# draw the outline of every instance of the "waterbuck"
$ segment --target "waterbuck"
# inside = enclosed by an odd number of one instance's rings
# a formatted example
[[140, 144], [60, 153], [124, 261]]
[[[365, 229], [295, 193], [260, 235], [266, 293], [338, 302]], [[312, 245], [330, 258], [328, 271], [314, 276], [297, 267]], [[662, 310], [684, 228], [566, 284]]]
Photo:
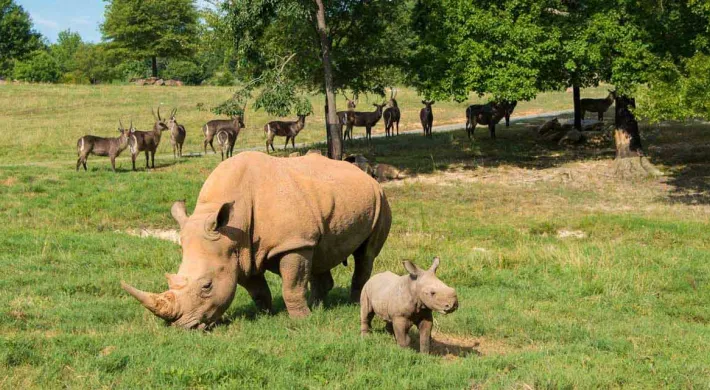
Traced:
[[603, 121], [604, 114], [614, 102], [616, 97], [616, 92], [610, 90], [608, 95], [606, 98], [602, 99], [585, 98], [580, 100], [581, 114], [581, 118], [584, 119], [587, 111], [592, 112], [598, 113], [598, 120]]
[[168, 127], [170, 131], [170, 138], [173, 149], [174, 158], [182, 157], [182, 150], [183, 146], [186, 136], [186, 131], [185, 127], [177, 122], [175, 117], [177, 109], [175, 108], [171, 113], [168, 123]]
[[129, 131], [124, 128], [120, 120], [118, 130], [120, 134], [118, 138], [104, 138], [91, 135], [86, 135], [80, 138], [77, 142], [77, 148], [78, 158], [76, 168], [77, 172], [81, 165], [86, 170], [88, 169], [86, 164], [88, 155], [92, 154], [98, 156], [109, 156], [112, 168], [115, 173], [115, 160], [128, 145]]
[[295, 138], [304, 127], [305, 125], [305, 119], [307, 115], [298, 115], [298, 119], [295, 121], [271, 121], [264, 126], [264, 131], [267, 137], [266, 144], [266, 150], [269, 154], [269, 146], [271, 146], [272, 151], [275, 151], [273, 144], [273, 140], [275, 136], [286, 137], [286, 142], [284, 147], [284, 151], [286, 149], [290, 138], [293, 147], [295, 150]]
[[129, 146], [132, 156], [132, 162], [133, 170], [136, 171], [135, 163], [136, 157], [141, 151], [145, 151], [146, 163], [146, 169], [149, 169], [149, 153], [150, 155], [151, 165], [150, 167], [155, 168], [154, 161], [154, 157], [160, 142], [162, 131], [168, 130], [168, 126], [160, 116], [159, 107], [157, 116], [155, 115], [155, 111], [152, 110], [155, 121], [152, 131], [139, 131], [135, 129], [131, 122], [131, 132], [129, 140]]
[[203, 125], [202, 130], [205, 138], [204, 141], [204, 151], [206, 155], [206, 146], [209, 144], [215, 154], [216, 151], [213, 145], [213, 139], [216, 134], [220, 129], [229, 127], [241, 129], [245, 127], [244, 121], [242, 115], [238, 115], [226, 120], [222, 119], [212, 120]]
[[509, 102], [504, 101], [502, 102], [490, 102], [486, 104], [480, 104], [470, 105], [466, 110], [466, 129], [468, 137], [472, 138], [477, 124], [488, 125], [492, 140], [496, 138], [495, 131], [496, 126], [500, 121], [501, 119], [505, 118], [506, 122], [506, 128], [509, 124], [510, 116], [517, 105], [517, 101]]
[[432, 136], [433, 112], [431, 107], [436, 101], [429, 101], [423, 100], [422, 103], [426, 106], [420, 110], [420, 119], [425, 136], [433, 137]]
[[222, 161], [224, 160], [226, 154], [227, 158], [231, 157], [233, 153], [234, 146], [240, 130], [239, 128], [231, 127], [224, 127], [219, 130], [215, 136], [221, 151]]
[[389, 103], [390, 107], [385, 110], [383, 114], [384, 121], [385, 125], [385, 130], [386, 136], [394, 135], [394, 127], [396, 124], [396, 131], [398, 136], [399, 134], [398, 128], [399, 124], [401, 115], [397, 102], [395, 98], [397, 94], [397, 89], [391, 89], [391, 91]]
[[[349, 114], [353, 112], [357, 105], [358, 101], [355, 97], [349, 98], [344, 94], [343, 95], [347, 102], [347, 111], [338, 111], [337, 114], [338, 119], [341, 125], [348, 125]], [[327, 106], [326, 108], [326, 116], [327, 114]]]
[[373, 103], [373, 106], [377, 108], [372, 112], [362, 112], [352, 111], [348, 112], [348, 119], [346, 125], [345, 138], [352, 140], [352, 129], [354, 126], [366, 128], [366, 138], [369, 142], [371, 139], [371, 130], [382, 117], [383, 108], [385, 105], [385, 101], [381, 104]]

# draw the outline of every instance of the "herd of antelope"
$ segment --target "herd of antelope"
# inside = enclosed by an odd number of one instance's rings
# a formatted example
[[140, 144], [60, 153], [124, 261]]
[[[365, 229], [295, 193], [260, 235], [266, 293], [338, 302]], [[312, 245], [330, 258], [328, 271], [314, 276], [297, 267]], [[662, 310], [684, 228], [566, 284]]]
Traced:
[[[156, 114], [153, 110], [154, 123], [151, 131], [137, 131], [132, 122], [127, 130], [119, 119], [118, 138], [106, 138], [89, 135], [81, 137], [77, 142], [78, 159], [76, 166], [77, 172], [81, 166], [87, 171], [87, 159], [90, 154], [109, 157], [115, 173], [115, 160], [126, 147], [131, 151], [132, 169], [136, 170], [136, 158], [140, 152], [145, 152], [146, 168], [155, 168], [154, 159], [163, 131], [170, 131], [170, 139], [173, 149], [174, 158], [182, 157], [183, 146], [186, 136], [186, 129], [176, 121], [177, 108], [172, 110], [167, 121], [161, 116], [159, 107]], [[351, 99], [346, 96], [348, 110], [336, 112], [340, 124], [346, 127], [342, 140], [352, 140], [353, 127], [365, 127], [365, 138], [370, 142], [373, 127], [384, 117], [385, 137], [399, 135], [399, 124], [401, 117], [401, 112], [396, 99], [397, 89], [391, 88], [389, 101], [381, 104], [374, 103], [375, 110], [370, 112], [355, 111], [358, 102], [354, 95]], [[510, 117], [518, 102], [501, 101], [470, 105], [466, 110], [466, 131], [469, 138], [473, 137], [476, 124], [488, 126], [491, 138], [496, 139], [495, 127], [504, 117], [507, 128], [510, 123]], [[211, 120], [202, 127], [205, 155], [209, 144], [213, 152], [217, 153], [213, 144], [216, 138], [223, 159], [232, 156], [235, 143], [240, 132], [245, 126], [242, 116], [236, 116], [231, 119]], [[285, 150], [290, 142], [295, 149], [295, 138], [304, 129], [306, 115], [299, 115], [297, 121], [270, 121], [263, 127], [266, 138], [266, 151], [275, 151], [273, 144], [275, 136], [286, 137]], [[587, 112], [596, 112], [600, 121], [615, 99], [615, 91], [609, 91], [609, 95], [603, 99], [581, 99], [582, 119]], [[433, 114], [432, 105], [436, 102], [423, 100], [424, 107], [420, 110], [420, 120], [425, 137], [432, 137]]]

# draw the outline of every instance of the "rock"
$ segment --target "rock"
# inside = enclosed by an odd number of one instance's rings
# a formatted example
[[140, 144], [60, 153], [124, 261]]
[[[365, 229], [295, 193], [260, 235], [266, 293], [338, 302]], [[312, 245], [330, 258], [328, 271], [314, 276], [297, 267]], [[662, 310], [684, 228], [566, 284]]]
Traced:
[[158, 78], [153, 77], [149, 77], [151, 78], [144, 79], [144, 85], [154, 85], [156, 83], [157, 79]]
[[139, 79], [135, 80], [135, 85], [139, 86], [143, 86], [146, 85], [146, 80], [142, 79]]
[[306, 155], [313, 154], [322, 155], [322, 152], [320, 150], [316, 149], [311, 149], [307, 151]]
[[344, 161], [350, 162], [353, 163], [369, 163], [369, 160], [362, 155], [352, 155], [344, 157]]
[[154, 85], [159, 86], [163, 86], [165, 85], [165, 81], [162, 79], [157, 80], [154, 84]]
[[575, 144], [581, 142], [584, 138], [582, 134], [582, 133], [575, 129], [571, 129], [560, 139], [559, 144], [560, 145], [564, 145]]
[[391, 165], [385, 164], [377, 164], [373, 166], [373, 176], [380, 182], [399, 179], [402, 177], [401, 172], [399, 169]]
[[168, 79], [170, 80], [165, 80], [165, 86], [176, 86], [176, 80], [174, 80]]
[[290, 153], [288, 157], [291, 158], [296, 157], [300, 157], [301, 155], [301, 153], [299, 152], [293, 152], [291, 153]]
[[181, 87], [185, 84], [182, 81], [178, 80], [176, 80], [175, 86]]
[[544, 123], [537, 129], [538, 135], [543, 136], [548, 133], [552, 131], [558, 131], [561, 129], [561, 125], [558, 119], [559, 118], [554, 118]]

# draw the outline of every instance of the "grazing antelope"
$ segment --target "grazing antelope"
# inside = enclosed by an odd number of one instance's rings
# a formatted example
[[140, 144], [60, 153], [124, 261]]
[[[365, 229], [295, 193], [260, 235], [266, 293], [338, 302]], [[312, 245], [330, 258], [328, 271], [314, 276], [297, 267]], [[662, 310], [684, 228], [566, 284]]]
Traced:
[[[358, 101], [355, 97], [349, 98], [344, 94], [343, 95], [347, 102], [347, 111], [338, 111], [337, 116], [339, 120], [341, 125], [347, 125], [348, 121], [349, 113], [353, 112], [357, 105]], [[326, 108], [326, 116], [327, 114], [327, 106]]]
[[586, 98], [580, 100], [581, 114], [581, 118], [584, 119], [587, 111], [592, 112], [598, 113], [598, 120], [603, 121], [604, 114], [614, 102], [616, 97], [616, 91], [609, 91], [609, 95], [603, 99], [598, 99]]
[[267, 137], [266, 144], [266, 150], [269, 154], [269, 146], [271, 146], [272, 151], [275, 151], [273, 144], [273, 140], [275, 136], [279, 136], [286, 137], [286, 142], [284, 147], [284, 151], [286, 149], [290, 138], [293, 147], [295, 150], [295, 138], [305, 126], [305, 121], [306, 115], [299, 115], [297, 121], [271, 121], [264, 126], [264, 131]]
[[496, 126], [504, 117], [506, 120], [506, 126], [509, 126], [509, 120], [510, 116], [517, 105], [517, 101], [509, 102], [504, 102], [499, 103], [495, 102], [491, 102], [481, 105], [482, 104], [470, 105], [466, 110], [466, 129], [468, 137], [472, 138], [477, 124], [487, 125], [492, 139], [496, 139], [495, 130]]
[[135, 172], [135, 161], [137, 156], [141, 151], [145, 151], [146, 163], [146, 169], [149, 169], [149, 155], [150, 153], [151, 167], [155, 169], [154, 161], [154, 157], [160, 142], [162, 132], [168, 130], [168, 126], [160, 116], [159, 107], [157, 116], [155, 115], [155, 111], [152, 110], [155, 121], [152, 131], [136, 131], [131, 122], [131, 132], [129, 140], [129, 148], [131, 152], [133, 169]]
[[216, 134], [220, 129], [228, 127], [241, 129], [245, 127], [243, 116], [237, 115], [228, 120], [219, 119], [210, 121], [203, 125], [202, 130], [205, 138], [204, 141], [204, 151], [206, 155], [206, 146], [209, 144], [212, 149], [214, 153], [217, 153], [213, 145], [213, 139]]
[[76, 168], [77, 172], [81, 165], [86, 170], [88, 169], [86, 164], [88, 155], [91, 154], [98, 156], [109, 156], [112, 168], [115, 173], [115, 160], [128, 145], [129, 131], [124, 128], [120, 120], [118, 129], [120, 136], [116, 138], [106, 138], [90, 135], [86, 135], [80, 138], [77, 142], [77, 148], [78, 158]]
[[352, 131], [354, 126], [366, 128], [366, 138], [369, 142], [371, 139], [371, 130], [376, 124], [382, 116], [383, 108], [385, 105], [385, 101], [381, 104], [374, 103], [373, 106], [377, 108], [372, 112], [362, 112], [352, 111], [348, 112], [348, 116], [347, 125], [344, 138], [352, 140]]
[[233, 153], [234, 146], [240, 130], [239, 128], [229, 127], [224, 127], [219, 130], [215, 136], [221, 151], [222, 161], [224, 160], [226, 154], [227, 158], [231, 157]]
[[432, 136], [433, 112], [431, 107], [436, 101], [429, 101], [423, 100], [422, 103], [426, 106], [420, 110], [420, 119], [425, 136], [433, 137]]
[[186, 136], [186, 131], [185, 127], [177, 122], [175, 117], [177, 109], [176, 108], [171, 112], [168, 123], [168, 127], [170, 131], [170, 138], [173, 150], [174, 158], [182, 157], [182, 150], [183, 146]]
[[399, 124], [401, 115], [397, 102], [395, 98], [397, 94], [397, 89], [391, 89], [391, 91], [389, 103], [390, 107], [385, 110], [383, 114], [384, 119], [386, 136], [394, 135], [394, 127], [396, 124], [396, 130], [398, 136], [399, 134], [398, 128]]

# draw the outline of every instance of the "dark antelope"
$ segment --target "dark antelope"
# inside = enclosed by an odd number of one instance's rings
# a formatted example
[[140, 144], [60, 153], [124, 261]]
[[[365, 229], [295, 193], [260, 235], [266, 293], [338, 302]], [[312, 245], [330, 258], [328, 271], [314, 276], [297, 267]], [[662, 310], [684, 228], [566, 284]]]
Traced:
[[466, 129], [468, 137], [472, 138], [477, 124], [487, 125], [492, 139], [496, 139], [495, 128], [501, 119], [505, 118], [507, 128], [509, 125], [510, 117], [517, 104], [517, 101], [509, 102], [504, 102], [499, 103], [495, 102], [491, 102], [482, 105], [478, 104], [469, 106], [466, 110]]
[[226, 153], [227, 159], [233, 155], [233, 151], [236, 140], [239, 134], [240, 129], [232, 127], [224, 127], [219, 130], [215, 136], [221, 151], [221, 152], [223, 162]]
[[185, 127], [177, 122], [175, 117], [177, 109], [173, 109], [170, 116], [168, 123], [168, 127], [170, 131], [171, 142], [173, 149], [174, 158], [178, 157], [182, 157], [182, 150], [183, 146], [186, 136], [186, 131]]
[[[352, 99], [343, 94], [347, 102], [347, 111], [338, 111], [337, 114], [338, 119], [341, 125], [347, 125], [348, 121], [349, 114], [353, 112], [358, 102], [354, 95]], [[327, 114], [327, 107], [326, 112]]]
[[347, 125], [344, 138], [352, 140], [352, 135], [353, 127], [366, 127], [366, 139], [371, 141], [371, 130], [381, 118], [383, 109], [385, 102], [381, 104], [372, 104], [377, 108], [372, 112], [362, 112], [352, 111], [348, 112], [348, 119], [346, 125]]
[[216, 151], [213, 145], [213, 139], [216, 134], [220, 129], [225, 128], [236, 128], [241, 129], [245, 127], [242, 115], [238, 115], [228, 120], [219, 119], [217, 120], [212, 120], [206, 123], [202, 128], [203, 133], [205, 138], [204, 141], [204, 151], [206, 155], [206, 146], [209, 144], [215, 154]]
[[161, 132], [168, 130], [168, 126], [160, 116], [159, 107], [157, 117], [154, 110], [153, 113], [155, 120], [153, 130], [149, 131], [138, 131], [131, 125], [131, 132], [129, 140], [129, 146], [132, 156], [132, 162], [133, 170], [136, 171], [135, 163], [137, 155], [142, 151], [145, 151], [146, 163], [146, 168], [149, 168], [149, 153], [151, 163], [150, 167], [155, 168], [154, 162], [154, 158], [161, 139]]
[[77, 142], [77, 148], [78, 158], [76, 168], [77, 172], [82, 164], [86, 172], [87, 168], [86, 164], [88, 155], [92, 154], [98, 156], [109, 156], [112, 168], [115, 173], [115, 160], [128, 145], [129, 134], [129, 130], [124, 129], [123, 124], [119, 121], [120, 126], [118, 129], [120, 136], [116, 138], [104, 138], [91, 135], [86, 135], [80, 138]]
[[603, 121], [604, 114], [614, 102], [616, 95], [615, 91], [609, 91], [609, 95], [603, 99], [598, 99], [586, 98], [580, 100], [581, 114], [581, 118], [584, 119], [587, 111], [592, 112], [598, 113], [598, 120]]
[[306, 115], [299, 115], [297, 121], [271, 121], [264, 126], [264, 131], [267, 137], [266, 144], [266, 150], [269, 154], [269, 146], [271, 146], [272, 151], [275, 151], [273, 144], [274, 137], [277, 136], [286, 137], [286, 142], [284, 148], [285, 151], [290, 138], [293, 147], [295, 150], [295, 138], [305, 126], [305, 121]]
[[420, 110], [420, 119], [423, 130], [425, 136], [431, 137], [432, 135], [433, 115], [432, 106], [436, 101], [429, 101], [423, 100], [422, 103], [426, 106]]
[[394, 128], [396, 124], [396, 131], [399, 136], [399, 132], [398, 128], [400, 120], [401, 114], [397, 102], [395, 98], [397, 94], [397, 90], [391, 88], [391, 93], [389, 103], [390, 107], [385, 110], [383, 114], [384, 119], [386, 136], [394, 135]]

